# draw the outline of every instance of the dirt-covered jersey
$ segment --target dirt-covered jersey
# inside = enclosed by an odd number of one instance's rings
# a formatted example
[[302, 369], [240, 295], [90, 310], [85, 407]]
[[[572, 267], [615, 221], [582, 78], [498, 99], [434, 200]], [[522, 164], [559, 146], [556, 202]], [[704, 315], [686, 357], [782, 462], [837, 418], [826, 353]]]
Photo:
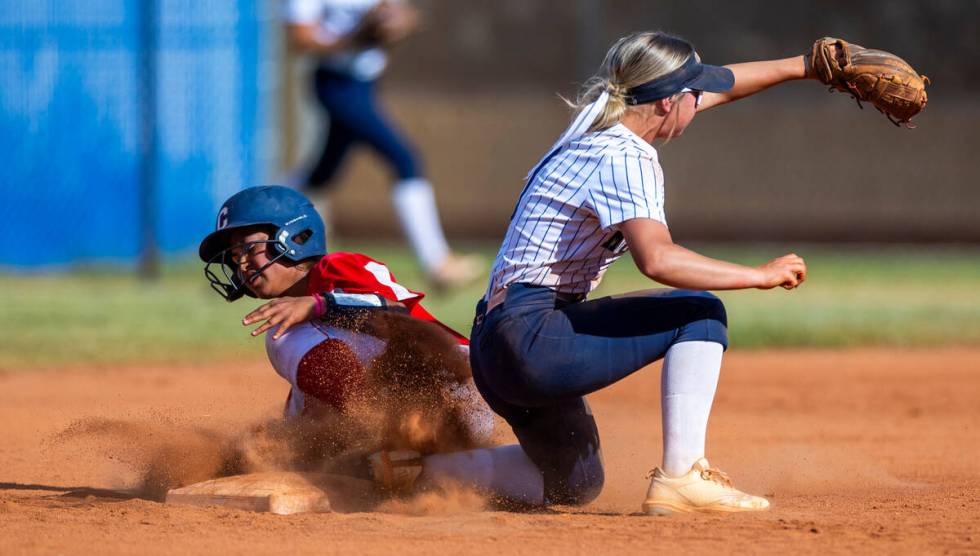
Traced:
[[[318, 319], [293, 325], [279, 339], [273, 340], [274, 329], [266, 334], [266, 350], [273, 367], [292, 387], [285, 408], [286, 415], [292, 417], [303, 415], [320, 405], [342, 409], [347, 401], [362, 388], [367, 371], [386, 348], [386, 341], [372, 335], [340, 327]], [[374, 294], [406, 305], [411, 317], [437, 325], [452, 335], [463, 351], [469, 347], [467, 339], [441, 323], [420, 305], [425, 294], [407, 288], [398, 283], [385, 265], [363, 254], [339, 252], [324, 256], [310, 272], [308, 294], [323, 293]], [[479, 397], [470, 381], [457, 387], [450, 396]], [[486, 426], [493, 419], [478, 411], [477, 428]]]

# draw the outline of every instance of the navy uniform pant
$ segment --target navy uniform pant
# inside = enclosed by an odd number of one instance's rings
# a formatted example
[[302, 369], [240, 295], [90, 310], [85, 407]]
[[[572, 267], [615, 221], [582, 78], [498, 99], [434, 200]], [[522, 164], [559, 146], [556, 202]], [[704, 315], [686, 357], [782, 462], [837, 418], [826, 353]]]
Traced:
[[314, 76], [316, 98], [330, 116], [329, 131], [320, 155], [308, 176], [306, 185], [311, 188], [326, 187], [330, 186], [351, 147], [359, 143], [368, 145], [385, 160], [399, 181], [423, 176], [419, 159], [410, 143], [396, 128], [392, 121], [382, 110], [377, 101], [374, 81], [362, 81], [319, 67]]
[[713, 341], [727, 347], [727, 319], [723, 303], [711, 293], [682, 290], [650, 290], [586, 301], [539, 286], [516, 284], [509, 286], [505, 301], [487, 314], [485, 300], [478, 305], [471, 336], [470, 356], [475, 383], [491, 408], [509, 423], [525, 452], [543, 473], [547, 503], [556, 504], [584, 504], [594, 499], [602, 489], [604, 474], [597, 426], [584, 396], [607, 386], [662, 358], [672, 345], [686, 341]]

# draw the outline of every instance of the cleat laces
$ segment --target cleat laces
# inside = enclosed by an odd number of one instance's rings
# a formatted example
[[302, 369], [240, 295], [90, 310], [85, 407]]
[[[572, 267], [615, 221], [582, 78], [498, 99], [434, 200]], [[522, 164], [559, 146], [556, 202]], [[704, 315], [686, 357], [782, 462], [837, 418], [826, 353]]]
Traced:
[[733, 482], [727, 474], [719, 469], [715, 468], [705, 468], [700, 471], [700, 475], [702, 479], [717, 483], [727, 487], [733, 487]]

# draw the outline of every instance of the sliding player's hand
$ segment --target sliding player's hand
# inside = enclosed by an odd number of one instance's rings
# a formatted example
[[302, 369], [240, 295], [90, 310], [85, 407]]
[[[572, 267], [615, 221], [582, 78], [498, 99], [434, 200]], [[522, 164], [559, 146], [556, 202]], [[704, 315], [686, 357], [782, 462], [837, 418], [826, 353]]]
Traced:
[[302, 297], [285, 297], [274, 299], [260, 306], [245, 316], [242, 322], [245, 327], [258, 322], [265, 321], [257, 328], [250, 333], [253, 337], [264, 333], [274, 327], [279, 326], [273, 336], [273, 340], [277, 340], [293, 325], [310, 320], [317, 315], [317, 300], [312, 296], [304, 296]]

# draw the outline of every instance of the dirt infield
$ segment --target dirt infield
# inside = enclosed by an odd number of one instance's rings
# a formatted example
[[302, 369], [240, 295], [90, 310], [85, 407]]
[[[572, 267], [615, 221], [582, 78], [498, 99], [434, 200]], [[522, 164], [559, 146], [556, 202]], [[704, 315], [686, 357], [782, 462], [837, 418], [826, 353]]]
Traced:
[[[204, 368], [138, 368], [0, 373], [0, 553], [339, 553], [398, 554], [421, 553], [635, 553], [667, 548], [721, 553], [786, 551], [976, 553], [980, 546], [980, 349], [939, 351], [733, 352], [727, 358], [709, 435], [709, 457], [748, 491], [769, 495], [774, 509], [762, 515], [651, 517], [636, 515], [648, 481], [643, 477], [659, 458], [659, 373], [650, 368], [591, 398], [603, 437], [607, 474], [607, 488], [596, 502], [582, 509], [559, 508], [532, 514], [480, 510], [480, 498], [465, 492], [391, 506], [383, 513], [272, 516], [218, 508], [171, 507], [126, 493], [139, 479], [140, 449], [170, 437], [185, 440], [193, 427], [231, 435], [278, 413], [287, 388], [264, 364], [233, 364]], [[207, 445], [207, 435], [191, 443]]]

